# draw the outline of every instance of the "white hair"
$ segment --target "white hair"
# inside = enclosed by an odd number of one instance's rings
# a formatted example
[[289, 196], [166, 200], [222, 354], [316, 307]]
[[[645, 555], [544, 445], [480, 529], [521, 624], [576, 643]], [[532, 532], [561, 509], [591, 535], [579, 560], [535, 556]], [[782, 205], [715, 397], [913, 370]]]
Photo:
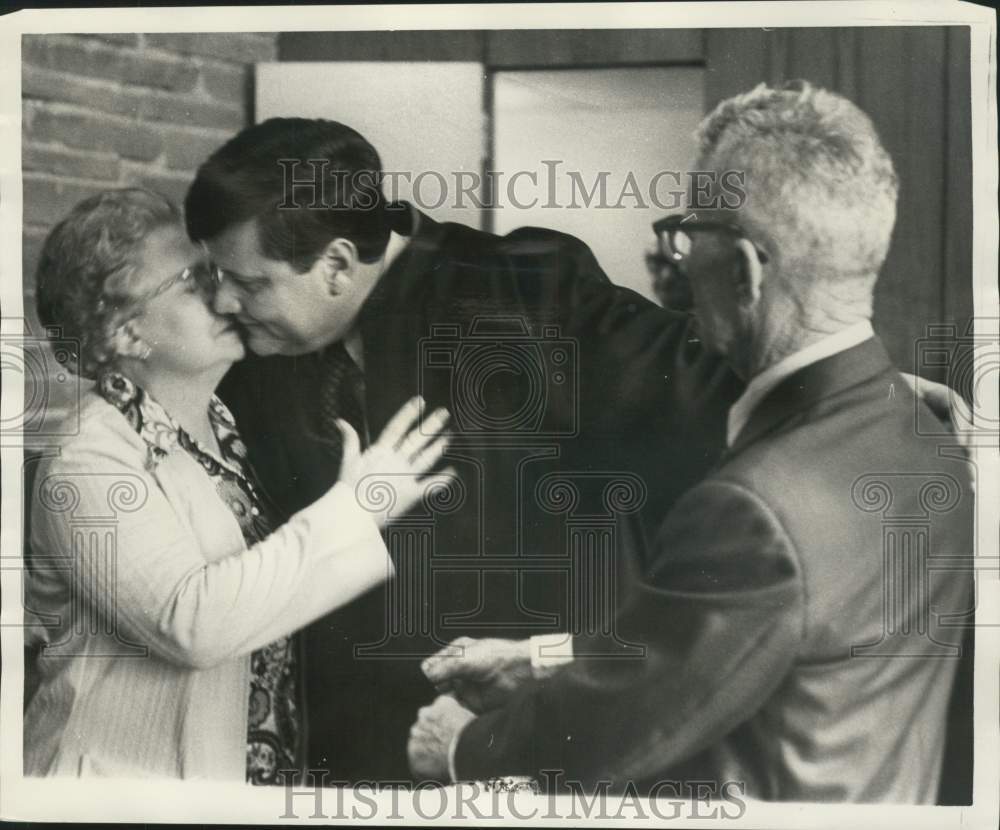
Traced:
[[893, 164], [868, 116], [844, 97], [799, 80], [777, 90], [762, 84], [750, 91], [723, 101], [702, 122], [698, 131], [700, 164], [745, 172], [746, 203], [740, 209], [740, 222], [773, 245], [777, 269], [807, 294], [814, 288], [836, 290], [852, 283], [869, 292], [887, 254], [896, 214], [897, 180]]

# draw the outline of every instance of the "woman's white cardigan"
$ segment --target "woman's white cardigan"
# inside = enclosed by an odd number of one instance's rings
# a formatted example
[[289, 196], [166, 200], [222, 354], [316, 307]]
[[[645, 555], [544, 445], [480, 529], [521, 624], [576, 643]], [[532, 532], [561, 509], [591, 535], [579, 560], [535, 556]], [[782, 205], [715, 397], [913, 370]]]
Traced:
[[[352, 489], [340, 483], [264, 540], [247, 550], [237, 521], [198, 462], [177, 445], [154, 466], [148, 463], [148, 446], [119, 410], [92, 391], [83, 398], [79, 432], [63, 442], [58, 456], [42, 461], [33, 490], [30, 573], [27, 577], [28, 638], [43, 631], [48, 643], [39, 661], [41, 684], [25, 715], [24, 758], [25, 775], [104, 775], [245, 780], [250, 653], [341, 606], [392, 575], [392, 565], [372, 515], [358, 504]], [[38, 619], [48, 624], [46, 629], [29, 625]]]

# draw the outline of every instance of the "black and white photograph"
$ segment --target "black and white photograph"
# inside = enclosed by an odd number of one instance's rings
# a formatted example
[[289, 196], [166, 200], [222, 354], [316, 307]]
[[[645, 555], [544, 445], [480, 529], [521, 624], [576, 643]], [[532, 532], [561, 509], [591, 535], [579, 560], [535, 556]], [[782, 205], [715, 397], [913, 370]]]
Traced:
[[995, 10], [966, 2], [710, 2], [28, 9], [0, 16], [0, 272], [2, 279], [0, 817], [12, 821], [603, 826], [995, 828], [1000, 817], [1000, 328]]

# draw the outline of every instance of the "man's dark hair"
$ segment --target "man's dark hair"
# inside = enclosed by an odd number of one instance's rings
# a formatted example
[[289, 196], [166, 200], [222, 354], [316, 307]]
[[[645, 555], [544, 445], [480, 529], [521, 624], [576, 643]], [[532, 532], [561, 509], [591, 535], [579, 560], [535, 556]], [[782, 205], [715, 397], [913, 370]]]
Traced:
[[188, 235], [195, 241], [210, 239], [237, 224], [256, 218], [260, 251], [269, 258], [287, 262], [301, 272], [310, 269], [332, 239], [345, 238], [354, 243], [363, 262], [375, 262], [384, 252], [391, 228], [381, 187], [382, 169], [378, 153], [366, 139], [350, 127], [334, 121], [299, 118], [273, 118], [242, 130], [201, 165], [184, 201]]

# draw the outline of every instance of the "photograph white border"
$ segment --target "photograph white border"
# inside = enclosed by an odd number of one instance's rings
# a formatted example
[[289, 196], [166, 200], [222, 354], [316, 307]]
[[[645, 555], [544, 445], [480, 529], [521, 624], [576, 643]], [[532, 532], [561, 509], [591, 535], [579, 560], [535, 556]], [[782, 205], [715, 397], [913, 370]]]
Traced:
[[[974, 310], [977, 319], [1000, 320], [997, 285], [998, 261], [996, 57], [996, 17], [992, 9], [961, 3], [921, 2], [750, 2], [742, 3], [647, 3], [296, 7], [27, 10], [0, 17], [0, 293], [4, 331], [23, 317], [21, 286], [21, 34], [61, 32], [205, 32], [412, 29], [665, 28], [970, 25], [971, 31], [974, 246], [973, 250]], [[6, 820], [356, 824], [365, 816], [315, 819], [306, 800], [296, 800], [299, 819], [281, 819], [286, 810], [284, 789], [211, 784], [134, 781], [88, 782], [21, 778], [22, 657], [20, 603], [10, 599], [21, 596], [21, 447], [2, 446], [2, 504], [0, 508], [0, 578], [4, 602], [0, 615], [3, 670], [0, 688], [0, 816]], [[845, 827], [996, 828], [1000, 811], [997, 702], [1000, 698], [997, 667], [1000, 644], [1000, 573], [982, 569], [976, 650], [975, 803], [970, 807], [906, 807], [748, 802], [743, 816], [715, 821], [682, 816], [675, 820], [595, 819], [601, 826], [696, 825], [703, 827], [836, 828]], [[978, 556], [995, 558], [1000, 550], [1000, 466], [996, 434], [977, 443]], [[552, 819], [552, 801], [519, 793], [514, 812], [503, 819], [478, 819], [468, 807], [464, 813], [471, 823], [578, 827], [582, 818]], [[427, 820], [401, 797], [395, 814], [390, 793], [367, 796], [380, 805], [379, 824], [417, 824]], [[21, 412], [23, 397], [19, 374], [16, 383], [2, 383], [3, 412]], [[324, 816], [335, 814], [337, 792], [324, 792]], [[481, 813], [492, 815], [489, 794], [476, 801]], [[554, 812], [570, 816], [568, 803], [557, 800]], [[437, 811], [437, 799], [426, 797], [427, 813]], [[979, 402], [995, 414], [999, 402]], [[996, 360], [987, 348], [979, 359]], [[439, 823], [456, 813], [452, 804]], [[533, 805], [539, 808], [534, 818], [526, 818]]]

